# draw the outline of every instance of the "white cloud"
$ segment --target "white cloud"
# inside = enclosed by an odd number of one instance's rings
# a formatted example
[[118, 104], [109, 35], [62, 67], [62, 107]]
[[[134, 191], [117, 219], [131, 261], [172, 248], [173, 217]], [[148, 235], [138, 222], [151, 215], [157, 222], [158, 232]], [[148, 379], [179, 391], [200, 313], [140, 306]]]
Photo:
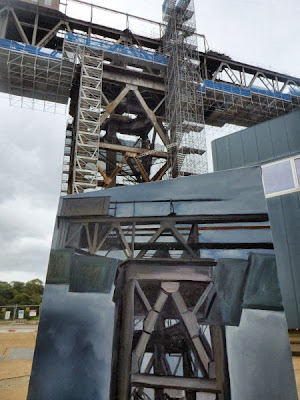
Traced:
[[56, 115], [9, 107], [7, 100], [0, 99], [1, 115], [0, 144], [1, 151], [0, 166], [1, 173], [0, 178], [0, 246], [1, 250], [0, 273], [0, 280], [29, 280], [37, 277], [44, 280], [48, 261], [48, 257], [60, 190], [60, 179], [61, 175], [66, 116]]

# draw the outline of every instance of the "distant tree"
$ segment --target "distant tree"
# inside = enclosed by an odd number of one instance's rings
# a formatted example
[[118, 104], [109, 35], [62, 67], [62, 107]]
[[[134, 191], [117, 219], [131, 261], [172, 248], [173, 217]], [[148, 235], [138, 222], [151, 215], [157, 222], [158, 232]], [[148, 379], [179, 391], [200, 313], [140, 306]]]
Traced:
[[[25, 293], [19, 293], [15, 295], [11, 302], [11, 304], [26, 305], [30, 305], [31, 303], [31, 299], [29, 295]], [[37, 304], [39, 304], [38, 302]]]
[[24, 289], [25, 284], [24, 282], [14, 281], [10, 283], [13, 287], [14, 291], [18, 292], [16, 293], [21, 293]]
[[25, 285], [24, 291], [30, 298], [30, 303], [27, 304], [34, 304], [39, 305], [42, 301], [42, 297], [44, 289], [44, 286], [41, 280], [37, 279], [33, 279], [35, 280], [28, 281]]
[[6, 282], [0, 281], [0, 305], [3, 305], [10, 304], [10, 303], [14, 296], [13, 289], [12, 285]]
[[43, 294], [44, 286], [41, 280], [35, 279], [25, 283], [17, 281], [14, 281], [10, 283], [6, 282], [0, 282], [0, 306], [17, 304], [22, 305], [38, 305], [41, 303]]

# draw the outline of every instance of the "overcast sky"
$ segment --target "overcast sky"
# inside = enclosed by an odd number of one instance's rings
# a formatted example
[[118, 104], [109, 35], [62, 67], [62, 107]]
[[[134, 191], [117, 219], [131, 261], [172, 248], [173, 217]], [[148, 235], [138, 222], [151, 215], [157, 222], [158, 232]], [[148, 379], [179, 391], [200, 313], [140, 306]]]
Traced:
[[[61, 169], [63, 153], [65, 128], [67, 115], [53, 114], [19, 108], [10, 107], [9, 101], [0, 95], [0, 111], [1, 115], [0, 136], [1, 157], [0, 162], [0, 247], [1, 251], [0, 272], [0, 280], [9, 281], [18, 280], [25, 281], [36, 278], [45, 279], [52, 234], [60, 190]], [[198, 33], [205, 33], [210, 48], [227, 54], [236, 59], [300, 77], [300, 52], [299, 29], [300, 0], [234, 0], [217, 0], [211, 1], [195, 0]], [[98, 0], [98, 4], [111, 8], [159, 21], [161, 20], [161, 0], [133, 0], [129, 1], [119, 0]], [[106, 19], [103, 24], [109, 25], [110, 21]]]

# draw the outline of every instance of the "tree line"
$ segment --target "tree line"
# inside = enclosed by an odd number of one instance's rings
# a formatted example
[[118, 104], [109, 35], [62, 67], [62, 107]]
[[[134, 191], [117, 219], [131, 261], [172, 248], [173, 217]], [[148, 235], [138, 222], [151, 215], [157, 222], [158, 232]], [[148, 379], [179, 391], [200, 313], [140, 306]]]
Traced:
[[44, 288], [42, 281], [38, 279], [34, 279], [29, 281], [25, 283], [24, 282], [14, 281], [10, 283], [6, 282], [0, 281], [0, 306], [11, 305], [37, 305], [41, 304]]

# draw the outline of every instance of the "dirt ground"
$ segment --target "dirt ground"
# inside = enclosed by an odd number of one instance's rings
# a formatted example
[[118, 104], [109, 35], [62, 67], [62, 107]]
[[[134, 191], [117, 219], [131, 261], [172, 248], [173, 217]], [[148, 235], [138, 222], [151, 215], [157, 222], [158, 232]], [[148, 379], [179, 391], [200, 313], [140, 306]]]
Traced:
[[22, 358], [22, 350], [25, 354], [24, 355], [28, 358], [27, 349], [35, 349], [36, 332], [24, 332], [26, 333], [11, 332], [7, 333], [0, 333], [0, 400], [26, 400], [30, 374], [32, 363], [32, 359], [12, 359], [13, 358], [13, 349], [21, 349], [20, 351], [19, 358]]
[[297, 386], [299, 400], [300, 398], [300, 357], [293, 357], [293, 361], [295, 373]]
[[[31, 331], [27, 332], [14, 332], [0, 333], [0, 400], [26, 400], [32, 363], [32, 359], [12, 359], [14, 356], [15, 349], [19, 349], [18, 356], [22, 358], [22, 351], [24, 357], [28, 357], [28, 349], [34, 349], [36, 337], [36, 331]], [[293, 357], [293, 361], [295, 370], [298, 392], [299, 398], [300, 400], [300, 357]]]

